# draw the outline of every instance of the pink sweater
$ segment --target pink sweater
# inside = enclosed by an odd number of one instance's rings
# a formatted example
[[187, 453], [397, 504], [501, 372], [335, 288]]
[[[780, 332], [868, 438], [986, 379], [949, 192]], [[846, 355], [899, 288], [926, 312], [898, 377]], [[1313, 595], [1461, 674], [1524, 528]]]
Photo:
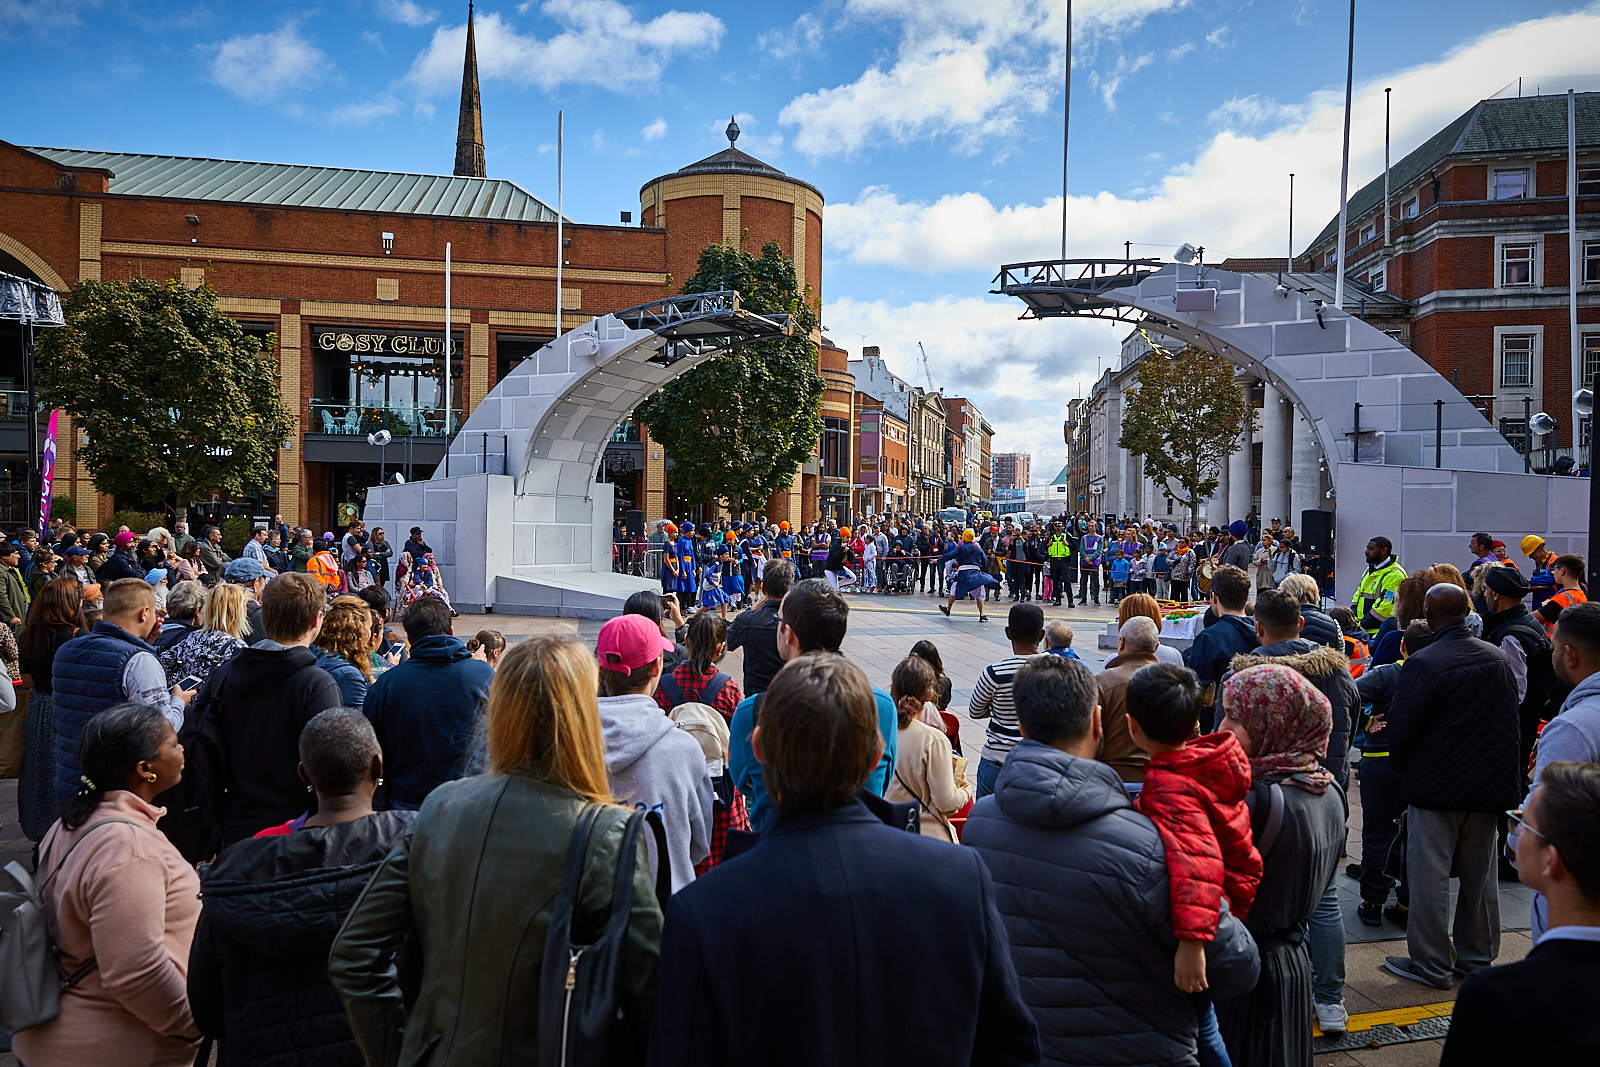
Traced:
[[134, 1067], [186, 1067], [193, 1061], [198, 1033], [188, 1006], [186, 979], [191, 940], [200, 911], [198, 876], [155, 826], [165, 809], [154, 807], [124, 789], [108, 792], [93, 815], [78, 830], [67, 832], [57, 823], [41, 846], [40, 881], [56, 868], [70, 841], [106, 818], [124, 818], [136, 824], [116, 823], [96, 829], [71, 855], [43, 892], [49, 925], [68, 974], [93, 955], [97, 967], [63, 994], [58, 1019], [15, 1035], [15, 1051], [23, 1063], [53, 1067], [100, 1067], [112, 1063]]

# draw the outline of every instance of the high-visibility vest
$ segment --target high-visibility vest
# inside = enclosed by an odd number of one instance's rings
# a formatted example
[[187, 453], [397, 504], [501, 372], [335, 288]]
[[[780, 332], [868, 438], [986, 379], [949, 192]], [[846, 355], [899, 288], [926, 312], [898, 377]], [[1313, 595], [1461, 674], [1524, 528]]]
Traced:
[[[1545, 601], [1545, 605], [1556, 604], [1560, 610], [1570, 606], [1587, 602], [1587, 595], [1581, 589], [1561, 589]], [[1541, 617], [1540, 620], [1552, 637], [1557, 624]]]
[[1055, 535], [1047, 547], [1047, 554], [1053, 559], [1064, 559], [1070, 557], [1071, 553], [1070, 542], [1064, 535]]
[[330, 552], [324, 550], [315, 554], [307, 563], [307, 571], [315, 577], [326, 587], [337, 587], [342, 583], [338, 565]]
[[1371, 655], [1369, 646], [1365, 641], [1348, 634], [1343, 634], [1347, 653], [1350, 663], [1350, 671], [1352, 678], [1359, 678], [1370, 663]]

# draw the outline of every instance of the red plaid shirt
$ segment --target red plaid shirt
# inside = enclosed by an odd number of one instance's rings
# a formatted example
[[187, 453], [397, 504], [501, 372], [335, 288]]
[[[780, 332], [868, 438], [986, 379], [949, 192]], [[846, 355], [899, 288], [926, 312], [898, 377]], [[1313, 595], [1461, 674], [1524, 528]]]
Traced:
[[695, 866], [695, 874], [699, 876], [721, 863], [728, 830], [751, 831], [751, 826], [742, 794], [738, 789], [732, 789], [732, 804], [724, 804], [719, 799], [715, 805], [710, 853], [707, 858]]
[[[701, 697], [708, 684], [718, 672], [717, 667], [713, 664], [711, 671], [702, 675], [695, 674], [688, 663], [680, 663], [670, 674], [683, 693], [683, 700], [676, 703], [701, 702]], [[730, 678], [711, 704], [730, 724], [735, 711], [742, 698], [738, 683]], [[667, 695], [659, 684], [654, 695], [662, 710], [669, 713], [676, 705]]]

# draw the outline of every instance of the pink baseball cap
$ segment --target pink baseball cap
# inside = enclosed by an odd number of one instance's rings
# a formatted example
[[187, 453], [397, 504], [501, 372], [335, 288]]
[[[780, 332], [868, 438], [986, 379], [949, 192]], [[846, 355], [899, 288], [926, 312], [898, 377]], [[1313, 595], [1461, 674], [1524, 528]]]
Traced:
[[113, 540], [115, 545], [119, 547], [134, 543], [137, 539], [136, 535], [127, 531], [122, 531], [115, 535]]
[[648, 664], [674, 649], [674, 644], [663, 636], [658, 624], [640, 615], [625, 614], [608, 620], [602, 627], [597, 640], [597, 655], [601, 669], [627, 673]]

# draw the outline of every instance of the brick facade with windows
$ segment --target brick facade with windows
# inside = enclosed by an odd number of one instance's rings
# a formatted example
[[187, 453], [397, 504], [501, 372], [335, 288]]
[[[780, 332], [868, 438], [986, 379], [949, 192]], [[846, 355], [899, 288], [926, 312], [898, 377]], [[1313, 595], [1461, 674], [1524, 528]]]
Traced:
[[[1475, 402], [1516, 447], [1522, 445], [1525, 412], [1544, 410], [1558, 421], [1552, 441], [1535, 440], [1534, 466], [1541, 466], [1545, 444], [1572, 456], [1579, 466], [1586, 465], [1587, 420], [1577, 418], [1571, 396], [1600, 366], [1600, 93], [1580, 93], [1575, 97], [1578, 186], [1578, 355], [1574, 358], [1568, 308], [1574, 296], [1569, 284], [1567, 96], [1487, 98], [1393, 165], [1390, 175], [1389, 242], [1385, 244], [1382, 174], [1351, 196], [1346, 237], [1347, 308], [1355, 312], [1365, 292], [1392, 314], [1394, 298], [1404, 302], [1409, 346]], [[1295, 258], [1294, 270], [1333, 273], [1336, 252], [1337, 217]]]

